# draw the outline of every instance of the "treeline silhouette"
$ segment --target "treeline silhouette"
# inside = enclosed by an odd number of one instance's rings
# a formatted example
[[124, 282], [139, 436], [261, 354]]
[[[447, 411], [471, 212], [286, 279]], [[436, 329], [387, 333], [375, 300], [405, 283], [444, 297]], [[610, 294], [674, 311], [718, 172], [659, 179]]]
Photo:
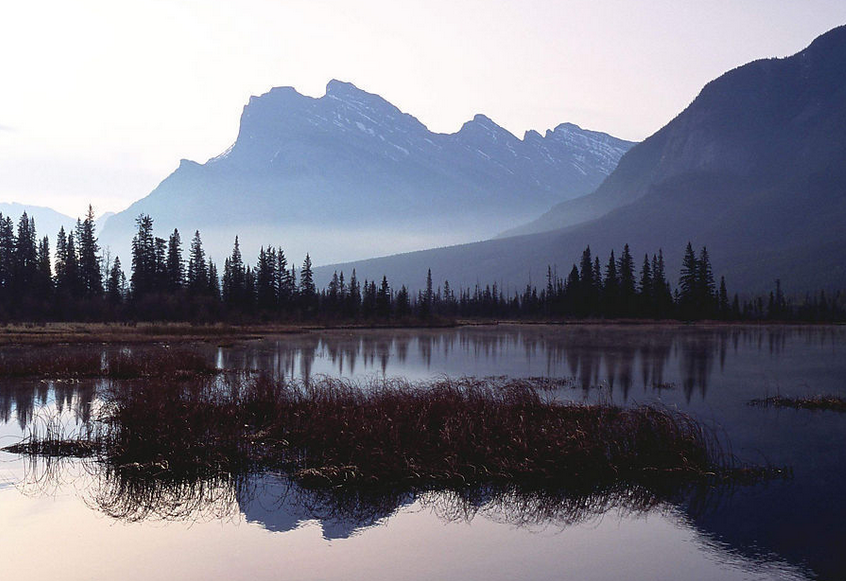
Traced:
[[587, 248], [564, 279], [549, 266], [544, 288], [528, 284], [522, 292], [507, 293], [497, 284], [454, 289], [448, 281], [434, 287], [431, 270], [427, 271], [425, 288], [413, 294], [404, 283], [398, 289], [383, 276], [381, 280], [359, 280], [354, 269], [347, 280], [344, 272], [335, 272], [326, 288], [317, 289], [308, 253], [301, 267], [289, 263], [281, 247], [262, 246], [254, 266], [244, 263], [237, 236], [220, 274], [216, 264], [206, 256], [199, 231], [195, 231], [185, 258], [181, 236], [176, 228], [166, 239], [155, 236], [152, 217], [143, 214], [136, 219], [137, 231], [132, 241], [129, 279], [119, 258], [102, 254], [96, 235], [93, 210], [90, 206], [86, 215], [70, 233], [61, 228], [57, 236], [55, 253], [51, 256], [49, 238], [37, 238], [34, 220], [24, 213], [16, 223], [0, 214], [0, 318], [5, 321], [86, 320], [127, 321], [141, 320], [218, 321], [364, 321], [401, 323], [434, 322], [460, 317], [534, 319], [567, 318], [616, 318], [833, 321], [846, 319], [846, 298], [839, 291], [830, 297], [822, 290], [799, 301], [787, 299], [778, 280], [768, 298], [759, 296], [741, 301], [737, 293], [730, 298], [723, 276], [717, 285], [706, 247], [697, 254], [688, 242], [676, 290], [667, 279], [662, 251], [644, 257], [639, 270], [627, 244], [618, 259], [613, 251], [604, 263]]

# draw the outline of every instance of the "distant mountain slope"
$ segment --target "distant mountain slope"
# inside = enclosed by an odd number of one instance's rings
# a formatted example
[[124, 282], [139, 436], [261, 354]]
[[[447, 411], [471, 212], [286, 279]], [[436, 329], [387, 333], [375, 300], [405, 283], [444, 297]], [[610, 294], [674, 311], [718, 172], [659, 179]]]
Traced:
[[[732, 287], [752, 291], [772, 288], [774, 279], [781, 278], [789, 291], [846, 286], [846, 127], [846, 27], [839, 27], [818, 38], [805, 50], [789, 58], [756, 61], [732, 70], [707, 85], [693, 103], [659, 132], [632, 148], [622, 159], [618, 167], [594, 193], [558, 207], [554, 212], [577, 208], [582, 214], [561, 216], [559, 230], [345, 265], [345, 271], [356, 266], [360, 277], [379, 277], [386, 273], [390, 278], [421, 284], [427, 268], [432, 268], [437, 280], [449, 279], [453, 285], [495, 281], [520, 287], [531, 276], [539, 283], [549, 263], [565, 274], [587, 244], [602, 256], [628, 242], [639, 255], [663, 248], [674, 271], [686, 242], [708, 246], [716, 271], [725, 273]], [[542, 220], [555, 219], [553, 211]], [[324, 278], [331, 268], [319, 272]]]
[[128, 246], [138, 214], [147, 213], [154, 218], [159, 236], [178, 227], [186, 239], [194, 229], [200, 229], [208, 248], [220, 258], [230, 251], [234, 234], [240, 234], [245, 255], [251, 257], [260, 244], [278, 244], [299, 261], [308, 250], [318, 262], [356, 258], [436, 245], [482, 239], [533, 218], [557, 202], [589, 193], [611, 172], [632, 143], [565, 123], [542, 135], [530, 130], [521, 140], [480, 114], [454, 134], [434, 134], [416, 119], [379, 97], [342, 82], [331, 80], [323, 97], [315, 99], [298, 94], [292, 87], [275, 88], [245, 105], [237, 141], [228, 151], [202, 165], [185, 160], [151, 194], [109, 219], [102, 232], [104, 244]]
[[0, 203], [0, 212], [5, 216], [11, 217], [17, 229], [17, 224], [22, 214], [26, 212], [29, 217], [35, 219], [36, 231], [39, 239], [48, 236], [51, 246], [55, 245], [56, 237], [60, 228], [64, 227], [67, 232], [76, 225], [76, 219], [58, 212], [50, 208], [16, 203]]

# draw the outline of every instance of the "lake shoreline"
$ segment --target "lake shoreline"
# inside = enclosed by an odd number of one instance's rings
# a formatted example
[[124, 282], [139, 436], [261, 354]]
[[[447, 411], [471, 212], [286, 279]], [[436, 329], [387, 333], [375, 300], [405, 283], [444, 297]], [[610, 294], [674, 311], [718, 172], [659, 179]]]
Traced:
[[0, 325], [0, 346], [23, 345], [46, 345], [66, 343], [152, 343], [176, 341], [203, 341], [225, 339], [232, 341], [262, 339], [267, 337], [324, 331], [357, 331], [410, 329], [414, 330], [458, 328], [527, 326], [576, 327], [702, 328], [729, 327], [803, 327], [844, 326], [844, 323], [834, 322], [766, 321], [737, 321], [705, 320], [697, 321], [629, 319], [577, 319], [513, 320], [460, 319], [450, 321], [438, 320], [428, 324], [422, 321], [408, 324], [389, 322], [382, 324], [375, 322], [326, 324], [300, 323], [237, 324], [220, 323], [204, 324], [172, 322], [114, 323], [68, 323], [64, 322], [10, 323]]

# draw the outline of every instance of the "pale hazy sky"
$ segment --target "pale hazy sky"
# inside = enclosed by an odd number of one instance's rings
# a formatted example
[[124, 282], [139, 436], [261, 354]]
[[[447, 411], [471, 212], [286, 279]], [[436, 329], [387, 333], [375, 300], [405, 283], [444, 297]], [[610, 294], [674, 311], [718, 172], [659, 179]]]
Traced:
[[379, 94], [435, 131], [452, 132], [481, 111], [520, 137], [528, 128], [543, 131], [565, 121], [637, 141], [649, 135], [681, 111], [710, 79], [753, 59], [794, 54], [823, 32], [846, 22], [846, 3], [842, 0], [655, 0], [420, 0], [290, 0], [190, 1], [1, 0], [0, 43], [0, 200], [50, 206], [76, 217], [91, 202], [98, 212], [119, 210], [148, 193], [185, 158], [202, 162], [226, 149], [236, 138], [240, 113], [250, 95], [263, 93], [273, 86], [291, 85], [307, 95], [322, 96], [327, 81], [335, 77]]

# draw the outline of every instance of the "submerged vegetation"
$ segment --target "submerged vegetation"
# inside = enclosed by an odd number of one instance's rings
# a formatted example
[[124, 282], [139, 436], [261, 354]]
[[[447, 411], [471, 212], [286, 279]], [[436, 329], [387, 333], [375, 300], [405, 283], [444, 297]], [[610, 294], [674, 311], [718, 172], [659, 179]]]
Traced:
[[749, 402], [753, 406], [783, 408], [802, 409], [820, 411], [833, 411], [842, 413], [846, 413], [846, 401], [843, 397], [827, 395], [815, 395], [817, 396], [801, 397], [774, 396], [762, 399], [754, 399]]
[[[75, 447], [87, 457], [92, 449], [97, 462], [120, 472], [179, 480], [221, 474], [247, 474], [270, 469], [283, 471], [301, 485], [322, 487], [334, 485], [436, 487], [510, 485], [563, 489], [580, 494], [635, 485], [655, 491], [696, 483], [735, 482], [767, 476], [772, 471], [739, 465], [722, 450], [713, 434], [690, 417], [675, 410], [649, 406], [626, 409], [604, 404], [592, 405], [558, 402], [544, 396], [532, 380], [487, 379], [448, 379], [416, 384], [400, 381], [374, 381], [362, 385], [326, 377], [308, 383], [275, 380], [261, 375], [202, 381], [151, 380], [116, 388], [106, 396], [93, 430], [59, 455], [72, 454]], [[12, 449], [16, 452], [51, 456], [57, 448], [54, 437], [49, 445], [32, 436]]]

